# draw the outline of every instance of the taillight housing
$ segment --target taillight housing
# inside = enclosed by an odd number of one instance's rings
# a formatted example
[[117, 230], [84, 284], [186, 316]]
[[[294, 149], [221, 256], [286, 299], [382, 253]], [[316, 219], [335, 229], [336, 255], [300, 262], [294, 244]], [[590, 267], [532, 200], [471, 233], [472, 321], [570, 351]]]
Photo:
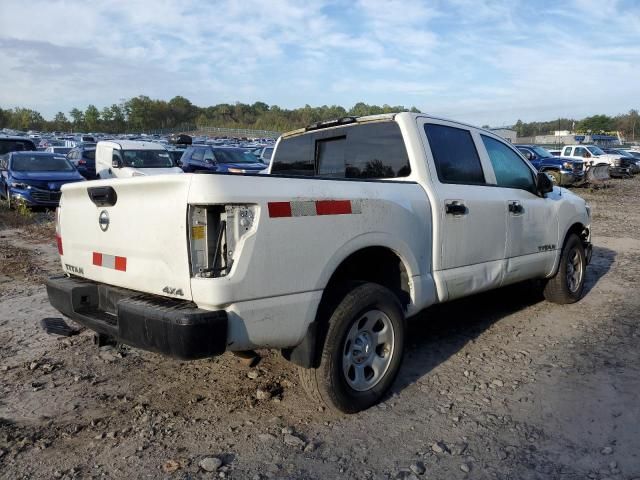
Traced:
[[257, 205], [219, 205], [191, 206], [189, 212], [189, 235], [191, 270], [192, 277], [209, 278], [223, 277], [230, 274], [232, 267], [238, 256], [245, 238], [254, 230], [257, 216]]
[[63, 248], [60, 227], [60, 214], [61, 210], [59, 206], [57, 209], [56, 207], [55, 218], [55, 225], [56, 239], [57, 247], [59, 255], [63, 256]]

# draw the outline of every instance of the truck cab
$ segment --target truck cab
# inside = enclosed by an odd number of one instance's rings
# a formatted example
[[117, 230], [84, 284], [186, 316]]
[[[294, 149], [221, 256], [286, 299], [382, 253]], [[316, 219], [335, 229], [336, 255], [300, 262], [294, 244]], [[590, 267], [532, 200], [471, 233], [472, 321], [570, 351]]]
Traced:
[[135, 141], [115, 140], [113, 141], [101, 141], [97, 143], [95, 157], [96, 177], [100, 179], [115, 178], [125, 178], [139, 176], [182, 173], [182, 169], [176, 166], [169, 153], [162, 145], [156, 143], [143, 141]]

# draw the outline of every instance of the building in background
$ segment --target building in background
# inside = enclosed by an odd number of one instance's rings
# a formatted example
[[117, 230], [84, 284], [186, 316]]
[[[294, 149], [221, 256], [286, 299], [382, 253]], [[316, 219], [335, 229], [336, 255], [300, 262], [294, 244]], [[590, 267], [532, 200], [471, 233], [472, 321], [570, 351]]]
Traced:
[[517, 132], [511, 128], [505, 127], [501, 127], [497, 128], [492, 128], [489, 130], [498, 135], [512, 143], [516, 143], [517, 136]]

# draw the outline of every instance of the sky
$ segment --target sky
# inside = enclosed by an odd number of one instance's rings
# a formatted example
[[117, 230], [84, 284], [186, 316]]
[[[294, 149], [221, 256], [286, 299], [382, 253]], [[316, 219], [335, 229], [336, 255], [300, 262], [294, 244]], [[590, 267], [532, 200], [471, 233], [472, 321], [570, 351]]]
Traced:
[[260, 101], [285, 108], [326, 105], [352, 106], [357, 103], [415, 106], [424, 112], [481, 125], [502, 126], [522, 121], [549, 120], [561, 117], [578, 118], [601, 113], [612, 115], [640, 107], [640, 0], [421, 0], [221, 0], [217, 1], [195, 0], [0, 0], [0, 108], [19, 106], [36, 109], [49, 119], [57, 112], [93, 104], [100, 108], [140, 94], [167, 100], [179, 94], [199, 105]]

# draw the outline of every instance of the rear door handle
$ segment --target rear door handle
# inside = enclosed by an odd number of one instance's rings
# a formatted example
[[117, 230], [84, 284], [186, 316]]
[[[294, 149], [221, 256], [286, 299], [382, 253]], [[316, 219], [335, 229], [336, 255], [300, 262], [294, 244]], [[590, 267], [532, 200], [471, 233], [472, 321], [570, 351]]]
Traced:
[[515, 215], [520, 215], [524, 214], [524, 208], [520, 202], [516, 201], [509, 201], [508, 206], [508, 208], [509, 212]]
[[467, 215], [468, 211], [464, 203], [457, 201], [453, 201], [451, 202], [445, 203], [445, 213], [448, 214], [458, 216], [463, 215]]

